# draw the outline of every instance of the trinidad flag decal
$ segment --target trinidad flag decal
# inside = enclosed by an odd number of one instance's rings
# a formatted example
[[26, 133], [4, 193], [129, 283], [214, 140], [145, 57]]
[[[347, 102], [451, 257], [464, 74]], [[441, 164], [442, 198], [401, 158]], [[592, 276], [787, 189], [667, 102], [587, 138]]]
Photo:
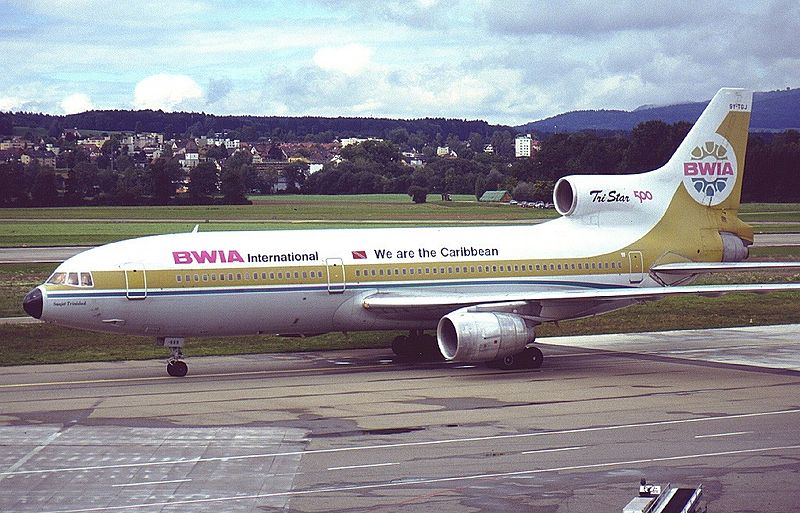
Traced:
[[366, 259], [367, 255], [366, 251], [361, 250], [363, 251], [351, 251], [353, 260], [354, 259]]

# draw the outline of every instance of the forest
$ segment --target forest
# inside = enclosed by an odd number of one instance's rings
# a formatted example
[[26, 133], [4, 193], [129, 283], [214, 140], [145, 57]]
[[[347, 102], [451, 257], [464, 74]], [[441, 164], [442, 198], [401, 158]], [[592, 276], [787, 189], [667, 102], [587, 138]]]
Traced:
[[[91, 159], [78, 149], [67, 153], [58, 168], [69, 170], [57, 173], [34, 162], [24, 167], [20, 162], [0, 163], [0, 206], [116, 205], [244, 203], [248, 194], [272, 194], [280, 177], [286, 184], [287, 193], [336, 194], [408, 193], [412, 190], [419, 192], [480, 195], [487, 190], [508, 189], [518, 201], [549, 201], [554, 181], [563, 176], [575, 174], [628, 174], [654, 169], [666, 162], [692, 125], [685, 122], [669, 124], [657, 120], [640, 123], [629, 132], [587, 131], [541, 135], [541, 148], [532, 158], [514, 159], [514, 133], [507, 128], [456, 120], [417, 120], [413, 123], [394, 120], [349, 119], [346, 132], [334, 118], [294, 118], [292, 126], [252, 126], [254, 140], [281, 141], [261, 131], [290, 133], [311, 141], [351, 135], [385, 137], [384, 141], [370, 141], [342, 148], [339, 161], [326, 163], [322, 170], [310, 175], [298, 164], [283, 166], [283, 177], [253, 166], [249, 152], [230, 153], [221, 147], [209, 152], [206, 160], [187, 174], [169, 154], [144, 164], [122, 154], [114, 136], [104, 147], [99, 158]], [[752, 133], [748, 143], [743, 202], [799, 202], [800, 194], [800, 131], [790, 130], [780, 133]], [[189, 137], [218, 129], [225, 118], [187, 114], [167, 117]], [[106, 111], [85, 114], [100, 117], [93, 122], [110, 130], [134, 125], [139, 130], [158, 129], [157, 125], [148, 125], [148, 111], [128, 112], [120, 122]], [[27, 119], [29, 131], [47, 129], [45, 140], [56, 137], [65, 118], [36, 114]], [[426, 156], [423, 166], [411, 166], [404, 163], [402, 152], [414, 149]], [[445, 144], [454, 152], [448, 157], [436, 157], [436, 146]], [[26, 118], [15, 113], [11, 129]], [[241, 125], [233, 131], [246, 132], [248, 126]], [[9, 130], [8, 115], [4, 115], [5, 130]], [[490, 144], [494, 152], [483, 151]]]

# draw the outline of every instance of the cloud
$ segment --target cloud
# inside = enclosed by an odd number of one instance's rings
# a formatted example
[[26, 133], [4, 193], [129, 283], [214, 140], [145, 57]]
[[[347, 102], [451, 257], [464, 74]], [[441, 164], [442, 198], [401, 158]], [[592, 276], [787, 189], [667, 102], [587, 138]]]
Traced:
[[81, 93], [75, 93], [66, 97], [61, 101], [60, 105], [65, 114], [74, 114], [88, 111], [94, 109], [94, 107], [88, 95]]
[[357, 44], [350, 44], [345, 46], [333, 47], [325, 47], [321, 48], [314, 54], [313, 61], [319, 68], [328, 71], [336, 71], [341, 72], [347, 75], [355, 75], [359, 73], [369, 66], [373, 52], [371, 49]]
[[231, 80], [227, 78], [223, 78], [221, 79], [210, 79], [208, 83], [207, 92], [206, 96], [208, 104], [213, 104], [225, 98], [230, 93], [233, 88], [233, 84]]
[[191, 77], [184, 75], [158, 74], [147, 77], [136, 84], [133, 104], [136, 109], [147, 109], [172, 111], [180, 104], [188, 100], [200, 99], [203, 95], [200, 87]]
[[25, 101], [17, 97], [9, 96], [0, 96], [0, 111], [13, 111], [18, 109], [25, 104]]

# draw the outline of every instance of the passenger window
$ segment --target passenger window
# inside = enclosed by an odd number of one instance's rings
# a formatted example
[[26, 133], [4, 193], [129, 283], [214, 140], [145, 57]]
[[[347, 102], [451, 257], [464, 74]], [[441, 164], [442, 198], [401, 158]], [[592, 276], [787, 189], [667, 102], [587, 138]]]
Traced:
[[224, 274], [220, 274], [220, 279], [221, 281], [225, 281], [225, 279], [226, 279]]
[[195, 282], [199, 282], [200, 279], [198, 274], [195, 274], [194, 276], [194, 280]]
[[242, 275], [241, 273], [237, 273], [237, 280], [242, 280]]
[[180, 275], [176, 275], [176, 281], [180, 283], [181, 281], [182, 283], [182, 276]]
[[191, 280], [191, 279], [190, 275], [186, 274], [188, 275], [184, 275], [186, 276], [184, 277], [186, 282], [190, 282]]
[[216, 273], [212, 273], [211, 275], [211, 279], [212, 281], [216, 281], [217, 280], [217, 276]]
[[208, 276], [207, 274], [203, 274], [202, 276], [202, 280], [205, 282], [209, 281], [208, 280]]

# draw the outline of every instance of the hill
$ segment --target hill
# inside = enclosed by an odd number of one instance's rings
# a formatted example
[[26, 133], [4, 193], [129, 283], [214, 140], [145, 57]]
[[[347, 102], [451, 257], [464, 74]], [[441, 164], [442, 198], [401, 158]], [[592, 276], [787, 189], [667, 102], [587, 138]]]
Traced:
[[[682, 121], [695, 122], [708, 103], [707, 101], [655, 107], [641, 107], [632, 111], [613, 110], [581, 111], [573, 111], [516, 127], [519, 132], [575, 132], [585, 130], [631, 131], [638, 123], [653, 120], [660, 120], [670, 124]], [[751, 131], [782, 131], [792, 128], [800, 128], [800, 89], [789, 89], [777, 91], [754, 93]]]

